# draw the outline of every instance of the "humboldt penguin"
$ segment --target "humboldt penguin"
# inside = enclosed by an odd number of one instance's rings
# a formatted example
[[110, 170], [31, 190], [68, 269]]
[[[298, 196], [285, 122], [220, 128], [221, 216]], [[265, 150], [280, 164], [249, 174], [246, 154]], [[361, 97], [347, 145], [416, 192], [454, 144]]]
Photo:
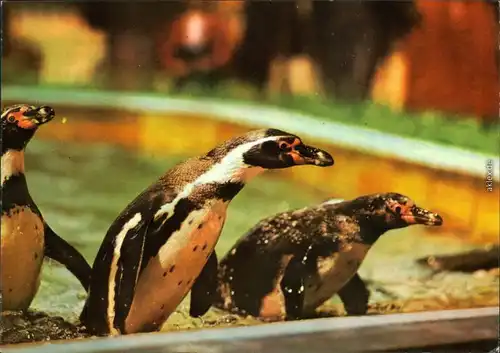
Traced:
[[91, 270], [90, 266], [80, 253], [72, 246], [56, 234], [45, 221], [40, 211], [30, 195], [27, 184], [24, 166], [24, 154], [26, 146], [34, 135], [39, 126], [52, 120], [55, 115], [54, 110], [47, 106], [14, 105], [4, 108], [1, 117], [2, 139], [1, 174], [1, 199], [2, 203], [1, 212], [1, 280], [2, 310], [24, 310], [28, 308], [37, 292], [40, 284], [41, 270], [44, 256], [54, 259], [68, 268], [77, 278], [85, 289], [89, 287]]
[[228, 205], [249, 180], [267, 169], [280, 169], [298, 165], [331, 166], [334, 162], [332, 156], [326, 152], [304, 144], [298, 136], [274, 129], [265, 129], [250, 132], [222, 143], [204, 155], [192, 158], [175, 166], [135, 198], [120, 214], [109, 228], [93, 264], [91, 284], [88, 298], [79, 319], [93, 335], [115, 335], [158, 330], [191, 289], [190, 315], [195, 318], [204, 315], [211, 306], [215, 292], [218, 261], [214, 249], [224, 224]]
[[315, 309], [337, 293], [340, 298], [348, 315], [364, 315], [368, 309], [369, 291], [357, 272], [366, 254], [379, 237], [388, 231], [416, 224], [440, 226], [443, 221], [439, 215], [419, 207], [409, 197], [396, 193], [381, 193], [363, 196], [349, 201], [333, 199], [314, 206], [286, 212], [261, 220], [240, 239], [220, 262], [214, 306], [238, 314], [250, 315], [268, 320], [290, 320], [315, 316]]

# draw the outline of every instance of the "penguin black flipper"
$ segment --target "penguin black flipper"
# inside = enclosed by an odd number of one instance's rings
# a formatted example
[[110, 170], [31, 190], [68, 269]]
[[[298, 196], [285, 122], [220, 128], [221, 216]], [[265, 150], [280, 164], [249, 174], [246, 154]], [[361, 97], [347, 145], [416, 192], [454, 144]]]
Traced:
[[218, 262], [216, 252], [213, 251], [202, 271], [195, 281], [191, 289], [191, 296], [190, 309], [189, 313], [191, 317], [199, 317], [204, 315], [211, 307], [214, 301], [217, 288], [217, 280]]
[[[155, 257], [164, 243], [166, 243], [175, 229], [180, 226], [176, 217], [170, 218], [167, 213], [155, 220], [155, 207], [145, 211], [140, 212], [143, 220], [125, 236], [121, 249], [120, 259], [115, 280], [116, 282], [115, 327], [119, 328], [121, 332], [125, 332], [124, 325], [132, 304], [138, 279], [144, 269], [148, 264], [151, 258]], [[166, 199], [161, 193], [153, 197], [153, 205], [159, 209], [161, 202], [169, 203], [175, 198], [175, 194], [171, 193]], [[181, 204], [187, 208], [191, 203], [186, 200]], [[141, 252], [136, 250], [141, 248]]]
[[357, 272], [337, 293], [343, 303], [345, 310], [348, 315], [366, 315], [368, 308], [368, 304], [370, 293], [366, 285]]
[[287, 265], [280, 283], [280, 286], [284, 296], [285, 302], [286, 320], [292, 320], [299, 319], [302, 315], [302, 310], [305, 298], [304, 291], [305, 280], [307, 272], [305, 261], [306, 256], [293, 256]]
[[[146, 240], [152, 222], [140, 223], [133, 234], [131, 233], [124, 239], [117, 270], [116, 276], [114, 280], [116, 284], [115, 305], [114, 309], [115, 313], [115, 322], [120, 331], [124, 333], [124, 323], [129, 312], [133, 298], [137, 281], [140, 274], [149, 259], [145, 260], [145, 252]], [[142, 249], [139, 251], [136, 249]]]
[[70, 244], [54, 232], [47, 223], [44, 223], [44, 236], [45, 242], [44, 255], [58, 262], [66, 267], [80, 282], [84, 289], [88, 292], [90, 284], [91, 272], [92, 271], [90, 266], [83, 256]]
[[[176, 198], [177, 193], [172, 190], [162, 189], [157, 185], [153, 185], [141, 193], [119, 216], [111, 226], [106, 235], [103, 244], [99, 250], [93, 265], [93, 272], [91, 280], [91, 292], [80, 315], [80, 320], [90, 333], [99, 335], [109, 333], [114, 328], [124, 332], [125, 321], [129, 313], [133, 299], [137, 282], [140, 274], [147, 265], [150, 259], [157, 254], [162, 244], [166, 242], [165, 236], [169, 237], [177, 225], [172, 225], [178, 218], [167, 220], [167, 214], [155, 220], [155, 214], [162, 204], [167, 204]], [[118, 256], [114, 253], [117, 237], [122, 237], [122, 244]], [[96, 311], [101, 315], [95, 315]], [[108, 322], [112, 318], [112, 322]]]

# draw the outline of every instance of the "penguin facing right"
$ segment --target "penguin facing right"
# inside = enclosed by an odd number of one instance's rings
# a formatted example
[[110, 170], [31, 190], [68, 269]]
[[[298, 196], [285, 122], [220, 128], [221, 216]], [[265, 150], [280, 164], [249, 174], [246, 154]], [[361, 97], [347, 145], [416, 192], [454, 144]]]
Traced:
[[387, 231], [417, 224], [439, 226], [444, 222], [439, 215], [416, 205], [409, 197], [396, 193], [390, 192], [362, 196], [350, 201], [329, 200], [318, 205], [281, 213], [261, 221], [239, 240], [220, 262], [215, 307], [238, 314], [250, 315], [269, 320], [296, 319], [313, 317], [317, 308], [335, 294], [339, 296], [348, 315], [364, 315], [368, 310], [369, 291], [357, 272], [365, 256], [374, 243]]
[[25, 148], [40, 126], [52, 120], [55, 115], [54, 109], [47, 106], [14, 105], [5, 108], [2, 112], [1, 118], [2, 140], [1, 171], [1, 248], [0, 261], [1, 311], [27, 310], [39, 288], [43, 261], [45, 256], [53, 259], [67, 267], [70, 272], [77, 277], [86, 291], [90, 284], [91, 268], [82, 255], [71, 245], [57, 235], [47, 224], [29, 192], [24, 169], [24, 156]]
[[334, 165], [333, 157], [325, 151], [304, 144], [298, 136], [275, 129], [260, 129], [238, 136], [216, 146], [205, 154], [191, 158], [173, 167], [136, 197], [120, 214], [109, 228], [94, 261], [89, 296], [79, 318], [90, 333], [101, 335], [110, 334], [114, 335], [153, 331], [158, 329], [177, 307], [191, 290], [190, 316], [195, 317], [204, 315], [212, 305], [215, 292], [218, 261], [214, 249], [224, 225], [229, 204], [249, 181], [266, 170], [287, 168], [303, 165], [326, 167]]

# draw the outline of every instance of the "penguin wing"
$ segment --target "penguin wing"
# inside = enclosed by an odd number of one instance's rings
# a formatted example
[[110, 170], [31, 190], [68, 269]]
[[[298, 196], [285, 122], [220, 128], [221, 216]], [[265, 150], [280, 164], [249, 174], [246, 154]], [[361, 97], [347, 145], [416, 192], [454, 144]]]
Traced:
[[209, 257], [207, 262], [202, 271], [195, 281], [191, 289], [190, 312], [189, 310], [190, 316], [195, 317], [203, 316], [210, 308], [215, 300], [215, 296], [217, 287], [217, 280], [218, 262], [215, 249]]
[[89, 290], [91, 274], [91, 267], [82, 255], [70, 244], [56, 234], [47, 223], [44, 223], [44, 232], [45, 244], [44, 255], [62, 264], [78, 279], [86, 291]]
[[176, 213], [180, 207], [184, 208], [186, 199], [181, 199], [177, 204], [170, 218], [166, 212], [161, 218], [154, 218], [162, 206], [167, 206], [174, 201], [177, 193], [170, 189], [166, 190], [164, 189], [160, 192], [150, 194], [148, 198], [141, 198], [134, 203], [127, 214], [134, 215], [129, 220], [137, 216], [139, 220], [136, 225], [127, 230], [120, 251], [120, 257], [118, 261], [118, 266], [115, 278], [115, 322], [123, 333], [124, 331], [124, 323], [128, 315], [133, 299], [137, 282], [144, 269], [148, 264], [149, 260], [157, 255], [161, 247], [167, 242], [170, 237], [178, 228], [171, 224], [181, 220]]
[[312, 273], [316, 272], [316, 259], [320, 256], [328, 256], [331, 252], [336, 250], [338, 245], [336, 241], [332, 242], [330, 238], [316, 237], [307, 247], [295, 252], [294, 256], [289, 261], [284, 271], [280, 284], [283, 293], [285, 298], [285, 306], [286, 314], [288, 318], [296, 319], [302, 317], [302, 309], [304, 304], [305, 294], [305, 284], [306, 280]]
[[123, 332], [125, 319], [128, 315], [135, 291], [136, 284], [141, 273], [151, 257], [155, 255], [172, 234], [173, 230], [165, 228], [170, 224], [162, 218], [155, 220], [155, 215], [162, 205], [167, 205], [173, 201], [177, 194], [175, 190], [156, 184], [137, 196], [135, 200], [124, 209], [109, 229], [103, 241], [97, 254], [93, 265], [90, 292], [80, 317], [81, 322], [94, 334], [102, 334], [109, 333], [111, 327], [118, 328]]
[[301, 317], [305, 296], [305, 292], [304, 292], [306, 277], [310, 271], [309, 268], [313, 263], [311, 256], [314, 251], [314, 245], [311, 244], [310, 246], [295, 253], [288, 263], [284, 270], [280, 285], [285, 301], [285, 309], [287, 318], [296, 319]]

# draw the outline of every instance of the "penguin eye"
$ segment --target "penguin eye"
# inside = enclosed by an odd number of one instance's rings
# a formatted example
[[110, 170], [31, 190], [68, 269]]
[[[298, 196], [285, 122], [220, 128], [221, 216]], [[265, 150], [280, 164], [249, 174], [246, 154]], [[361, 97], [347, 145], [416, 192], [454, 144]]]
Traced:
[[398, 206], [395, 208], [395, 212], [398, 216], [399, 215], [401, 214], [401, 210], [402, 210], [400, 206]]
[[14, 116], [10, 115], [9, 117], [8, 115], [7, 121], [10, 123], [14, 123], [16, 120]]
[[282, 140], [279, 144], [279, 146], [280, 150], [288, 152], [292, 148], [290, 148], [289, 144], [283, 141]]

